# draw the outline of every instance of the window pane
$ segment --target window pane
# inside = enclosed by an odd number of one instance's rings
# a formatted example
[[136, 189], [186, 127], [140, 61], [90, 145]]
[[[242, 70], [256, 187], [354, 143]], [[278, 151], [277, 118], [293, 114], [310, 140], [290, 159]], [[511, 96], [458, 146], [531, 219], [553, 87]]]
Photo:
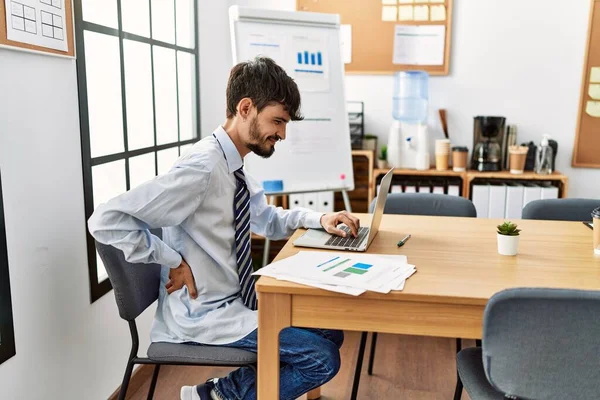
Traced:
[[91, 151], [92, 158], [124, 151], [123, 133], [121, 85], [119, 44], [118, 38], [93, 32], [84, 31], [87, 88]]
[[[126, 191], [125, 170], [124, 159], [113, 162], [92, 167], [93, 197], [94, 207], [106, 202], [116, 196]], [[98, 283], [107, 277], [105, 267], [97, 256], [97, 273]]]
[[108, 278], [108, 274], [107, 273], [104, 265], [97, 251], [96, 253], [97, 267], [97, 280], [99, 283], [103, 281]]
[[178, 157], [178, 147], [168, 149], [164, 150], [158, 152], [158, 173], [163, 174], [169, 171], [177, 159]]
[[157, 144], [161, 144], [171, 143], [177, 141], [177, 107], [176, 78], [175, 51], [164, 47], [153, 46], [154, 52], [154, 75], [155, 93], [156, 115]]
[[150, 23], [149, 4], [148, 0], [122, 0], [121, 3], [123, 31], [150, 38]]
[[153, 39], [173, 44], [175, 44], [175, 22], [174, 5], [173, 0], [151, 0], [152, 18], [152, 35]]
[[126, 192], [125, 167], [125, 159], [112, 162], [92, 167], [93, 194], [94, 208], [101, 204], [106, 202], [120, 194]]
[[180, 140], [186, 140], [196, 137], [196, 100], [195, 55], [183, 52], [178, 52], [177, 55], [179, 107], [179, 118]]
[[153, 114], [152, 91], [152, 79], [150, 45], [143, 43], [128, 40], [124, 40], [124, 51], [125, 73], [127, 116], [128, 138], [128, 149], [131, 150], [153, 146], [154, 144], [154, 129]]
[[134, 188], [147, 181], [152, 179], [155, 175], [155, 153], [153, 152], [130, 158], [129, 160], [130, 188]]
[[[118, 30], [117, 9], [117, 5], [116, 0], [82, 0], [82, 8], [83, 20], [94, 23], [113, 28]], [[124, 0], [129, 1], [131, 0]]]
[[194, 4], [192, 0], [176, 0], [176, 41], [179, 46], [190, 48], [194, 48], [195, 44], [194, 29]]

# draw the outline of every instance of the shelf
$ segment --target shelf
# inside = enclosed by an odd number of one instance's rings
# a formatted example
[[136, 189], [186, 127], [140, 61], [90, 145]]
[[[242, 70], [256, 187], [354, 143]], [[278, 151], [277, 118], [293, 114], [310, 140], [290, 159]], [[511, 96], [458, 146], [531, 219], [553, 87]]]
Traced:
[[[428, 170], [403, 169], [395, 168], [393, 172], [394, 176], [421, 177], [453, 177], [462, 179], [462, 195], [468, 199], [470, 195], [470, 187], [473, 180], [478, 179], [517, 181], [555, 181], [559, 182], [560, 194], [560, 198], [566, 198], [568, 189], [568, 177], [557, 171], [549, 175], [543, 175], [528, 171], [521, 174], [512, 174], [508, 171], [484, 172], [472, 170], [468, 170], [463, 172], [455, 172], [452, 170], [439, 171], [433, 168]], [[373, 174], [373, 189], [375, 192], [378, 177], [383, 176], [390, 169], [374, 169]]]
[[[423, 170], [405, 169], [395, 168], [393, 173], [394, 175], [417, 176], [429, 176], [452, 177], [462, 177], [465, 172], [455, 172], [452, 170], [439, 171], [435, 169]], [[380, 168], [374, 170], [374, 177], [376, 178], [380, 175], [385, 175], [390, 169], [378, 169]]]

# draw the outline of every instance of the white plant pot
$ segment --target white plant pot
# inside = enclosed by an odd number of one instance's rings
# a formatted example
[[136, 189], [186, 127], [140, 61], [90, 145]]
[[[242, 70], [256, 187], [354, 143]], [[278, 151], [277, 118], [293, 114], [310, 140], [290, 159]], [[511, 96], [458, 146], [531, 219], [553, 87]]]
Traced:
[[519, 235], [513, 236], [504, 235], [497, 233], [498, 251], [499, 254], [509, 256], [513, 256], [518, 253]]
[[377, 168], [381, 169], [385, 169], [388, 168], [388, 164], [387, 160], [383, 159], [377, 159]]

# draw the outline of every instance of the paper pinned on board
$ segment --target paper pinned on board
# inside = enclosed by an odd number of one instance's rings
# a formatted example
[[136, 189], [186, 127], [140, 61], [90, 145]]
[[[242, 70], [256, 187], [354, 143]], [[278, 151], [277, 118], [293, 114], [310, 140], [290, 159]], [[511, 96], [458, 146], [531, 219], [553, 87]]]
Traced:
[[414, 18], [414, 13], [413, 9], [414, 9], [412, 5], [403, 5], [398, 7], [399, 11], [399, 21], [412, 21]]
[[588, 94], [592, 99], [596, 100], [600, 100], [600, 84], [590, 84], [588, 90]]
[[5, 0], [6, 20], [6, 29], [7, 39], [23, 43], [64, 51], [68, 51], [67, 36], [66, 31], [67, 27], [65, 15], [65, 8], [64, 1], [60, 0]]
[[600, 83], [600, 67], [591, 67], [590, 78], [590, 83]]
[[301, 92], [327, 92], [330, 90], [329, 63], [329, 49], [326, 41], [323, 37], [299, 35], [293, 35], [292, 40], [291, 52], [292, 51], [293, 66], [292, 74]]
[[397, 7], [395, 6], [383, 6], [382, 9], [382, 21], [396, 21], [397, 19]]
[[352, 62], [352, 26], [349, 24], [340, 24], [340, 35], [342, 59], [343, 63], [347, 64]]
[[444, 5], [432, 5], [430, 8], [431, 17], [431, 21], [445, 21], [446, 19], [446, 9]]
[[429, 7], [426, 5], [421, 5], [417, 6], [414, 6], [414, 20], [417, 21], [428, 21], [429, 19]]
[[393, 64], [422, 65], [443, 65], [444, 61], [445, 25], [396, 25], [394, 35], [394, 45]]
[[600, 118], [600, 101], [587, 101], [585, 110], [587, 114], [593, 117]]

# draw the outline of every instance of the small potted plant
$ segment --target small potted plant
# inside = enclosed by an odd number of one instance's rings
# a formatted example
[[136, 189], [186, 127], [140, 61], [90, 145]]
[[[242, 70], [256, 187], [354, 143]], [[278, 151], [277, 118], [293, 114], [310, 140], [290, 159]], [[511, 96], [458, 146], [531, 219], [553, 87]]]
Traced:
[[377, 161], [377, 167], [381, 169], [383, 169], [387, 168], [387, 146], [383, 145], [381, 148], [379, 157]]
[[519, 232], [522, 230], [517, 229], [517, 225], [509, 221], [497, 226], [497, 234], [498, 250], [499, 254], [503, 255], [512, 256], [516, 255], [518, 251], [519, 237]]

